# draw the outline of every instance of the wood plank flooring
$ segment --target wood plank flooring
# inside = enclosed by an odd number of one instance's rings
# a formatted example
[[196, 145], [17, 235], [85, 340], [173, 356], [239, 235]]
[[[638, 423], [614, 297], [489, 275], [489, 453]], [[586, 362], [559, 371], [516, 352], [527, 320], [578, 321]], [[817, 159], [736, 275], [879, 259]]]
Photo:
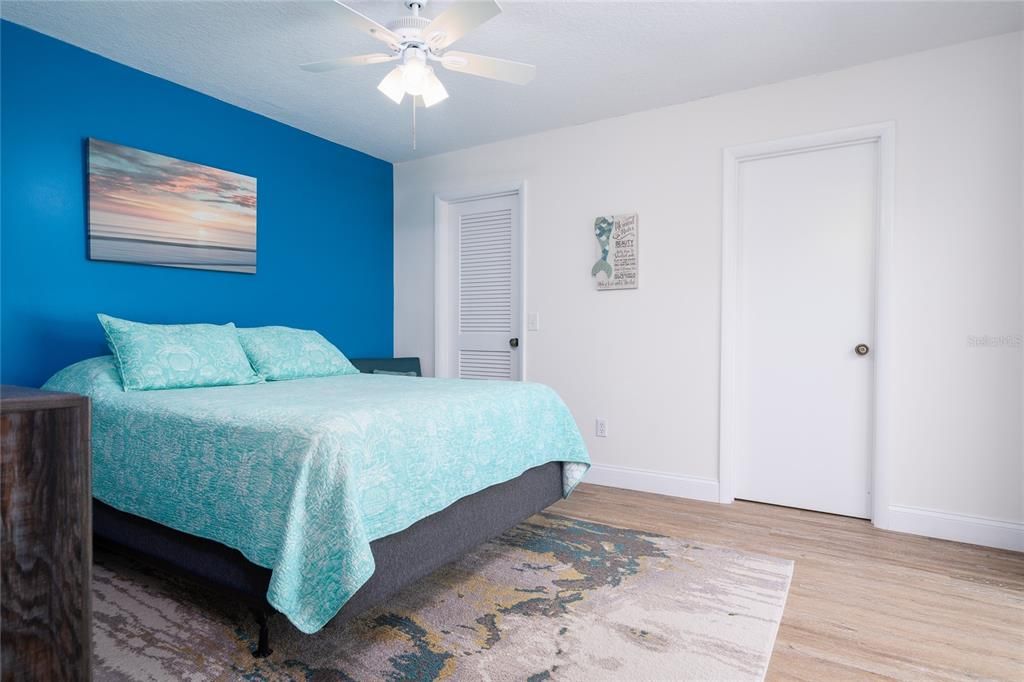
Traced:
[[836, 680], [897, 679], [912, 680], [977, 679], [1024, 680], [1024, 554], [877, 530], [868, 521], [747, 502], [721, 505], [585, 484], [550, 510], [564, 515], [795, 560], [794, 577], [768, 673], [768, 680]]

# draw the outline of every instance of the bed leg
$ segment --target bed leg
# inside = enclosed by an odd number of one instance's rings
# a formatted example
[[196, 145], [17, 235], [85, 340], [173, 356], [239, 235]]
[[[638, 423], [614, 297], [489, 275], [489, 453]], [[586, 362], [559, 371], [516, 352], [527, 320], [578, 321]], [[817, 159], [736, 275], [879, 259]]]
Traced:
[[259, 627], [259, 631], [257, 648], [253, 653], [254, 658], [263, 658], [268, 656], [273, 652], [269, 645], [269, 637], [268, 616], [267, 611], [263, 608], [257, 608], [252, 610], [256, 621]]

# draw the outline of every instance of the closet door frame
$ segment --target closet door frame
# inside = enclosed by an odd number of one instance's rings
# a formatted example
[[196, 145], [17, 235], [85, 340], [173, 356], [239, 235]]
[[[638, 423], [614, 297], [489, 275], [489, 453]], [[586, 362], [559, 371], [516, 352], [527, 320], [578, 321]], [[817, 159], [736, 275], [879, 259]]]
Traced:
[[527, 214], [527, 184], [524, 179], [478, 187], [441, 191], [434, 194], [434, 377], [455, 378], [459, 369], [452, 364], [452, 347], [455, 342], [452, 333], [456, 311], [453, 303], [452, 270], [456, 265], [452, 259], [453, 239], [450, 230], [449, 208], [454, 204], [495, 196], [516, 195], [518, 200], [519, 230], [514, 238], [519, 255], [517, 272], [519, 307], [519, 376], [514, 379], [523, 381], [527, 379], [528, 344], [525, 337], [526, 323], [526, 272], [528, 219]]

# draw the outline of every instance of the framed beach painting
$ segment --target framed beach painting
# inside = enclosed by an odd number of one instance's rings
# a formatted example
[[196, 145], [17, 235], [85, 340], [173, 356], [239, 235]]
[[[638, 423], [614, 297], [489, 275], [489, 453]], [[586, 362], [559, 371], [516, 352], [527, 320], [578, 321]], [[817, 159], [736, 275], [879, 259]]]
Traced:
[[96, 139], [88, 139], [89, 202], [88, 207], [89, 259], [254, 274], [256, 269], [257, 190], [256, 178]]

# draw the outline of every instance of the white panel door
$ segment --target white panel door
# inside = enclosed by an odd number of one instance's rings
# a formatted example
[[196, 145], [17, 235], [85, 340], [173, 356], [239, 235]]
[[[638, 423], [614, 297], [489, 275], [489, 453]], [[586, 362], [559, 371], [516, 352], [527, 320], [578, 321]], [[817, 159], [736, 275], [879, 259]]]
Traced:
[[521, 338], [520, 265], [520, 221], [518, 195], [513, 194], [452, 203], [449, 209], [449, 226], [453, 247], [452, 262], [456, 268], [453, 291], [454, 348], [451, 364], [459, 378], [513, 380], [522, 379], [519, 343]]
[[873, 432], [873, 354], [878, 144], [873, 141], [746, 160], [739, 165], [740, 319], [737, 374], [740, 418], [744, 433], [738, 434], [736, 497], [869, 519]]

